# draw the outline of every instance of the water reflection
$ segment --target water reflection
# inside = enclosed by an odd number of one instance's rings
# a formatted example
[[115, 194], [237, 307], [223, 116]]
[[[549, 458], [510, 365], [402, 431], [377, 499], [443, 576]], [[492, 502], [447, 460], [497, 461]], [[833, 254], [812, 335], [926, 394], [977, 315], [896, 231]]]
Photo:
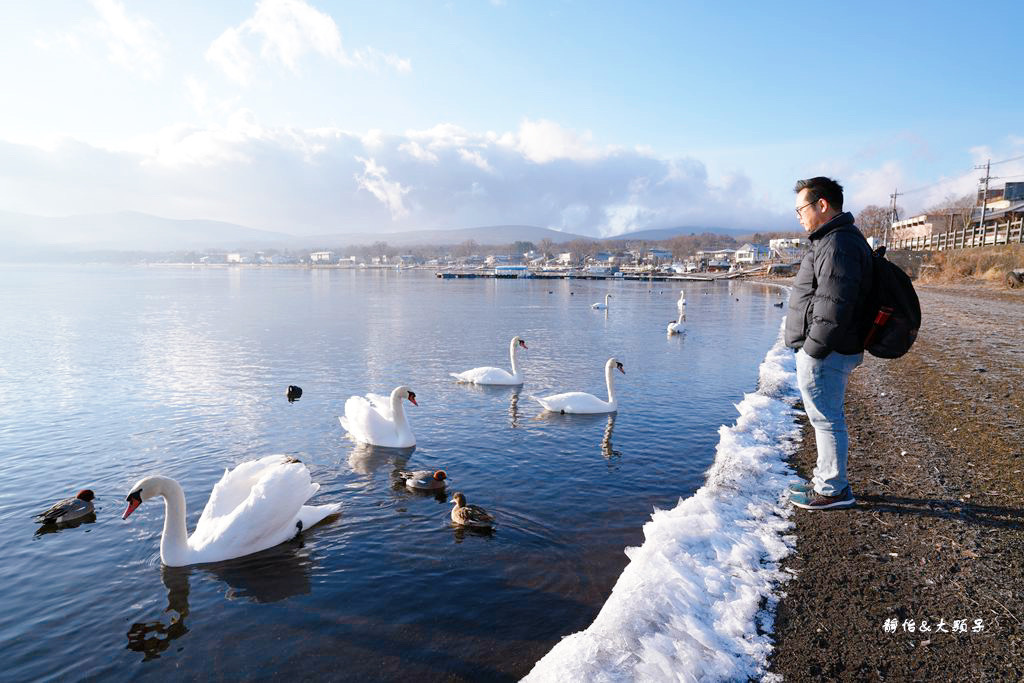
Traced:
[[348, 457], [349, 467], [355, 472], [362, 475], [369, 476], [381, 467], [389, 462], [393, 463], [393, 469], [403, 468], [416, 447], [402, 448], [394, 448], [378, 446], [362, 443], [358, 443], [353, 448]]
[[172, 613], [166, 623], [163, 619], [132, 624], [127, 633], [127, 650], [143, 653], [143, 662], [157, 658], [171, 646], [172, 642], [185, 635], [189, 631], [184, 621], [188, 614], [189, 579], [192, 569], [188, 567], [171, 567], [163, 566], [161, 570], [161, 578], [167, 590], [167, 606], [164, 610], [164, 614]]
[[509, 408], [509, 424], [511, 428], [517, 428], [519, 425], [520, 414], [518, 405], [521, 388], [517, 387], [512, 393], [510, 397]]
[[60, 531], [77, 528], [83, 524], [92, 524], [97, 520], [95, 512], [92, 512], [87, 515], [72, 521], [59, 523], [60, 524], [48, 523], [42, 525], [35, 531], [34, 536], [39, 537], [48, 534], [56, 533]]
[[173, 642], [190, 632], [185, 620], [189, 613], [189, 595], [192, 575], [209, 574], [228, 586], [224, 596], [230, 600], [245, 599], [257, 603], [271, 603], [311, 592], [310, 576], [314, 562], [304, 550], [301, 536], [268, 550], [238, 559], [195, 567], [161, 567], [161, 579], [167, 591], [167, 604], [160, 619], [133, 623], [127, 633], [127, 650], [143, 653], [143, 662], [156, 659], [170, 648]]
[[621, 452], [613, 449], [612, 438], [616, 417], [616, 413], [612, 413], [608, 415], [607, 422], [601, 444], [602, 454], [606, 459], [618, 458], [621, 457]]
[[489, 540], [493, 539], [496, 532], [494, 527], [469, 527], [452, 523], [451, 526], [453, 530], [455, 543], [461, 543], [468, 538], [477, 537], [481, 537]]

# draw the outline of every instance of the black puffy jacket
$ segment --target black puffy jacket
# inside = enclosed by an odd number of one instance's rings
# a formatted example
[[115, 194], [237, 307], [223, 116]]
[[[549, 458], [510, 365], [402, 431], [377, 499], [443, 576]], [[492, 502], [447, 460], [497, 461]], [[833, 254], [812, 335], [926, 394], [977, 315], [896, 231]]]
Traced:
[[862, 353], [865, 332], [862, 314], [871, 285], [872, 267], [872, 252], [866, 240], [855, 224], [852, 214], [845, 212], [839, 214], [809, 235], [811, 248], [802, 260], [790, 298], [785, 328], [785, 342], [789, 348], [802, 349], [809, 355], [823, 360], [832, 350], [842, 354]]

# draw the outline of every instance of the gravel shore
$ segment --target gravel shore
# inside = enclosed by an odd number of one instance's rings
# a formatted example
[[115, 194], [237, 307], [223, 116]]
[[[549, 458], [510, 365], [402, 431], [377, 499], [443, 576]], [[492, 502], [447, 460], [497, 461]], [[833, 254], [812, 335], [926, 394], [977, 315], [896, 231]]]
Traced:
[[[851, 445], [848, 474], [858, 505], [845, 511], [795, 511], [797, 547], [784, 566], [794, 577], [786, 583], [775, 621], [776, 648], [769, 670], [787, 680], [1024, 680], [1024, 294], [967, 284], [958, 286], [917, 285], [924, 318], [918, 342], [905, 358], [887, 361], [870, 357], [853, 373], [846, 403]], [[803, 444], [790, 461], [801, 476], [810, 477], [816, 456], [813, 431], [805, 424]]]

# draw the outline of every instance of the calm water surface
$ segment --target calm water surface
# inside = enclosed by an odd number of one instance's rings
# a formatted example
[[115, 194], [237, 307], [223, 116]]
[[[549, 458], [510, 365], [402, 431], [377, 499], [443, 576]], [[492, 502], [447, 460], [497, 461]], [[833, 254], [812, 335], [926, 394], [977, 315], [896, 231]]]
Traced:
[[[4, 679], [257, 679], [284, 676], [300, 679], [516, 679], [563, 636], [590, 625], [627, 561], [622, 548], [643, 542], [641, 527], [655, 507], [669, 508], [699, 487], [714, 454], [718, 426], [735, 421], [734, 404], [756, 386], [758, 365], [777, 336], [782, 315], [778, 290], [756, 284], [436, 279], [432, 273], [249, 268], [224, 269], [4, 266], [0, 268], [0, 591]], [[323, 488], [313, 502], [341, 501], [343, 514], [292, 542], [248, 558], [181, 569], [162, 568], [158, 555], [164, 507], [159, 499], [145, 504], [125, 523], [120, 518], [129, 486], [148, 473], [176, 478], [185, 489], [191, 530], [223, 469], [272, 452], [296, 455]], [[346, 397], [370, 391], [385, 394], [402, 382], [415, 390], [421, 407], [407, 407], [418, 445], [412, 454], [354, 446], [337, 423]], [[408, 493], [396, 475], [401, 468], [445, 468], [452, 486], [499, 518], [492, 535], [453, 530], [444, 499]], [[613, 417], [544, 415], [530, 396], [574, 389], [604, 395], [603, 363], [615, 354], [628, 373], [617, 377], [621, 411]], [[482, 365], [508, 366], [508, 340], [518, 333], [531, 347], [519, 355], [527, 378], [521, 390], [458, 385], [447, 374]], [[31, 515], [86, 486], [98, 493], [96, 521], [41, 534]], [[681, 288], [689, 301], [685, 336], [665, 337]], [[287, 384], [301, 385], [305, 395], [292, 405], [284, 397]], [[608, 292], [613, 294], [610, 312], [590, 310]]]

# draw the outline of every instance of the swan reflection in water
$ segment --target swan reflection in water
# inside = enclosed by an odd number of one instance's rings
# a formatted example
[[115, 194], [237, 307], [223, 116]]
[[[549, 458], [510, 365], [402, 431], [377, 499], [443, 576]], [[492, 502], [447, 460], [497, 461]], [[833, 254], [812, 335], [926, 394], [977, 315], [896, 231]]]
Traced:
[[616, 459], [621, 457], [621, 451], [614, 450], [612, 443], [612, 438], [616, 417], [616, 413], [612, 413], [608, 415], [607, 422], [601, 444], [602, 456], [609, 460]]
[[376, 446], [364, 443], [357, 443], [352, 449], [348, 457], [349, 467], [358, 474], [369, 476], [389, 462], [396, 468], [404, 469], [406, 463], [416, 448], [415, 446], [404, 448], [395, 448]]
[[161, 579], [167, 591], [167, 604], [160, 619], [133, 623], [127, 633], [127, 650], [143, 653], [143, 662], [155, 659], [168, 650], [174, 642], [190, 632], [185, 620], [189, 614], [190, 581], [193, 574], [201, 577], [206, 573], [228, 586], [223, 596], [230, 600], [244, 599], [257, 603], [269, 603], [312, 592], [310, 578], [313, 561], [303, 546], [302, 538], [298, 537], [281, 545], [243, 558], [204, 565], [177, 567], [161, 566]]
[[517, 389], [511, 393], [508, 412], [509, 414], [509, 424], [511, 428], [518, 428], [519, 424], [519, 420], [521, 416], [518, 405], [519, 401], [520, 389]]

